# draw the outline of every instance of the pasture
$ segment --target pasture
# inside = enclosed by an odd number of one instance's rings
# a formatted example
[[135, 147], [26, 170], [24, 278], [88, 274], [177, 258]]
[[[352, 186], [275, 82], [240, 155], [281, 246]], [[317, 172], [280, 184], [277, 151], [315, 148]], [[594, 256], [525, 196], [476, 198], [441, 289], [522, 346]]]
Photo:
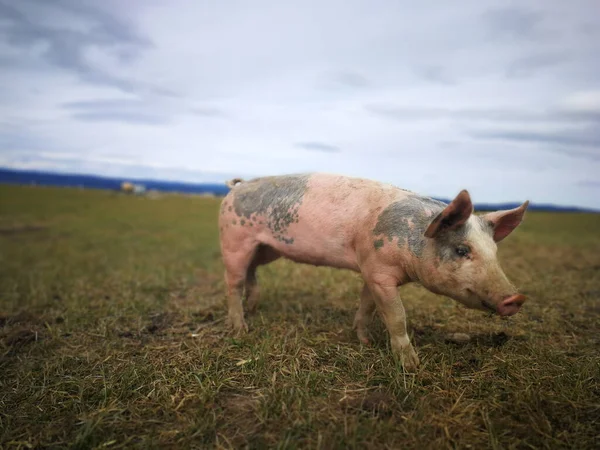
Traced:
[[[0, 448], [296, 448], [509, 449], [513, 448], [584, 449], [600, 448], [600, 214], [528, 213], [523, 224], [499, 246], [499, 257], [508, 277], [530, 297], [519, 315], [505, 319], [470, 310], [413, 284], [399, 289], [407, 311], [409, 333], [422, 362], [417, 374], [405, 374], [390, 352], [384, 327], [377, 317], [372, 326], [374, 344], [362, 347], [351, 327], [362, 283], [358, 275], [345, 271], [300, 265], [281, 260], [258, 270], [262, 293], [257, 313], [248, 318], [250, 334], [237, 338], [226, 333], [223, 271], [219, 250], [217, 221], [220, 199], [170, 195], [152, 199], [99, 191], [0, 185]], [[466, 344], [448, 341], [447, 334], [461, 332], [472, 337]]]

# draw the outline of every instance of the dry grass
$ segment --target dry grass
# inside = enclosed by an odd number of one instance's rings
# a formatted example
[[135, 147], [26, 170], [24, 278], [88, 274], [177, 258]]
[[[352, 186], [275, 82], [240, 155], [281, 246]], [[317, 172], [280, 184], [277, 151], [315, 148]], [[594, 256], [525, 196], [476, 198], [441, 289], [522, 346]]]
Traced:
[[[500, 256], [507, 273], [531, 297], [521, 314], [506, 320], [469, 310], [416, 286], [402, 287], [411, 333], [423, 364], [416, 375], [405, 374], [389, 353], [386, 334], [379, 320], [373, 325], [374, 346], [361, 347], [351, 329], [361, 281], [352, 273], [279, 261], [259, 271], [263, 294], [258, 313], [249, 319], [250, 334], [237, 340], [225, 333], [222, 272], [216, 226], [218, 199], [169, 196], [154, 199], [127, 197], [105, 192], [2, 186], [0, 196], [0, 448], [433, 448], [558, 448], [591, 449], [600, 447], [600, 215], [530, 213], [522, 228], [501, 245]], [[446, 339], [449, 333], [468, 333], [473, 339], [460, 345]]]

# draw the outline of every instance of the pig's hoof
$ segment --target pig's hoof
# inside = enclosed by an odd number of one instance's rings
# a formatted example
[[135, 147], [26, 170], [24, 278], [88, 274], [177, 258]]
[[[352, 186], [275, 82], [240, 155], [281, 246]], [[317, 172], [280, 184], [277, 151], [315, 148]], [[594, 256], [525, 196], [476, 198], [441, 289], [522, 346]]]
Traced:
[[248, 326], [246, 322], [242, 319], [236, 318], [237, 319], [232, 319], [230, 318], [228, 322], [229, 322], [229, 326], [232, 333], [233, 334], [237, 336], [242, 335], [248, 332]]
[[420, 363], [419, 358], [414, 350], [411, 345], [408, 350], [403, 352], [401, 358], [402, 358], [402, 362], [404, 369], [408, 372], [416, 372], [417, 369]]
[[365, 329], [357, 329], [357, 336], [360, 342], [364, 345], [369, 345], [370, 343], [370, 341], [368, 337], [367, 332]]
[[399, 358], [404, 368], [408, 372], [415, 372], [420, 364], [420, 361], [412, 345], [409, 344], [408, 346], [396, 347], [394, 352]]

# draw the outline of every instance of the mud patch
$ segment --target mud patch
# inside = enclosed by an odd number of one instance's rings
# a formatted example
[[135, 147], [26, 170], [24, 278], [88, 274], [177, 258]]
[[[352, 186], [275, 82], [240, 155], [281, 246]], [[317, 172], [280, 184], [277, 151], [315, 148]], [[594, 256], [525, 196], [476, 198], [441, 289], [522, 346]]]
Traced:
[[472, 341], [478, 345], [486, 346], [491, 347], [500, 347], [506, 344], [510, 340], [515, 338], [511, 336], [502, 331], [502, 332], [490, 334], [474, 336], [473, 337]]
[[144, 329], [145, 332], [152, 334], [161, 334], [164, 330], [172, 327], [174, 323], [178, 321], [179, 315], [175, 313], [164, 312], [150, 316], [150, 322]]
[[380, 417], [386, 417], [391, 415], [394, 405], [393, 397], [389, 394], [382, 391], [375, 391], [359, 397], [351, 398], [344, 398], [340, 401], [340, 405], [345, 412], [350, 413], [364, 413]]
[[438, 330], [431, 326], [424, 326], [420, 327], [416, 326], [411, 329], [415, 339], [417, 339], [421, 345], [424, 343], [433, 343], [439, 340], [439, 330]]
[[0, 314], [0, 328], [5, 326], [14, 325], [39, 325], [42, 321], [35, 315], [25, 311], [22, 311], [14, 315]]
[[246, 394], [235, 395], [230, 393], [217, 397], [216, 402], [217, 406], [229, 420], [227, 425], [236, 430], [232, 433], [233, 437], [230, 443], [234, 448], [267, 448], [263, 445], [250, 445], [250, 442], [256, 441], [256, 437], [260, 436], [263, 424], [259, 417], [260, 398]]
[[600, 290], [589, 290], [587, 291], [582, 291], [581, 294], [584, 298], [588, 299], [600, 299]]
[[13, 332], [7, 335], [5, 339], [5, 344], [11, 347], [21, 347], [30, 343], [38, 340], [39, 337], [38, 332], [30, 329], [21, 329]]
[[212, 322], [215, 320], [215, 315], [213, 311], [211, 310], [203, 310], [196, 312], [192, 313], [192, 316], [197, 319], [199, 323], [203, 323]]
[[29, 233], [33, 233], [47, 230], [49, 226], [33, 225], [25, 225], [21, 226], [8, 227], [0, 228], [0, 235], [7, 236], [25, 234]]
[[134, 336], [134, 334], [130, 331], [123, 331], [116, 334], [121, 338], [133, 338]]

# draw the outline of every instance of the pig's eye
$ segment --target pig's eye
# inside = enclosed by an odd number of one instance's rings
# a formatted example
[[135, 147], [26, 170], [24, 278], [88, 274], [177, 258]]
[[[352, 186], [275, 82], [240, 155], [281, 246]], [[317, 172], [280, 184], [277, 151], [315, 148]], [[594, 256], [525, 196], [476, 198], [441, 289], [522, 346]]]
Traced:
[[457, 254], [461, 257], [465, 257], [469, 254], [470, 250], [467, 246], [462, 245], [460, 246], [459, 246], [455, 249]]

